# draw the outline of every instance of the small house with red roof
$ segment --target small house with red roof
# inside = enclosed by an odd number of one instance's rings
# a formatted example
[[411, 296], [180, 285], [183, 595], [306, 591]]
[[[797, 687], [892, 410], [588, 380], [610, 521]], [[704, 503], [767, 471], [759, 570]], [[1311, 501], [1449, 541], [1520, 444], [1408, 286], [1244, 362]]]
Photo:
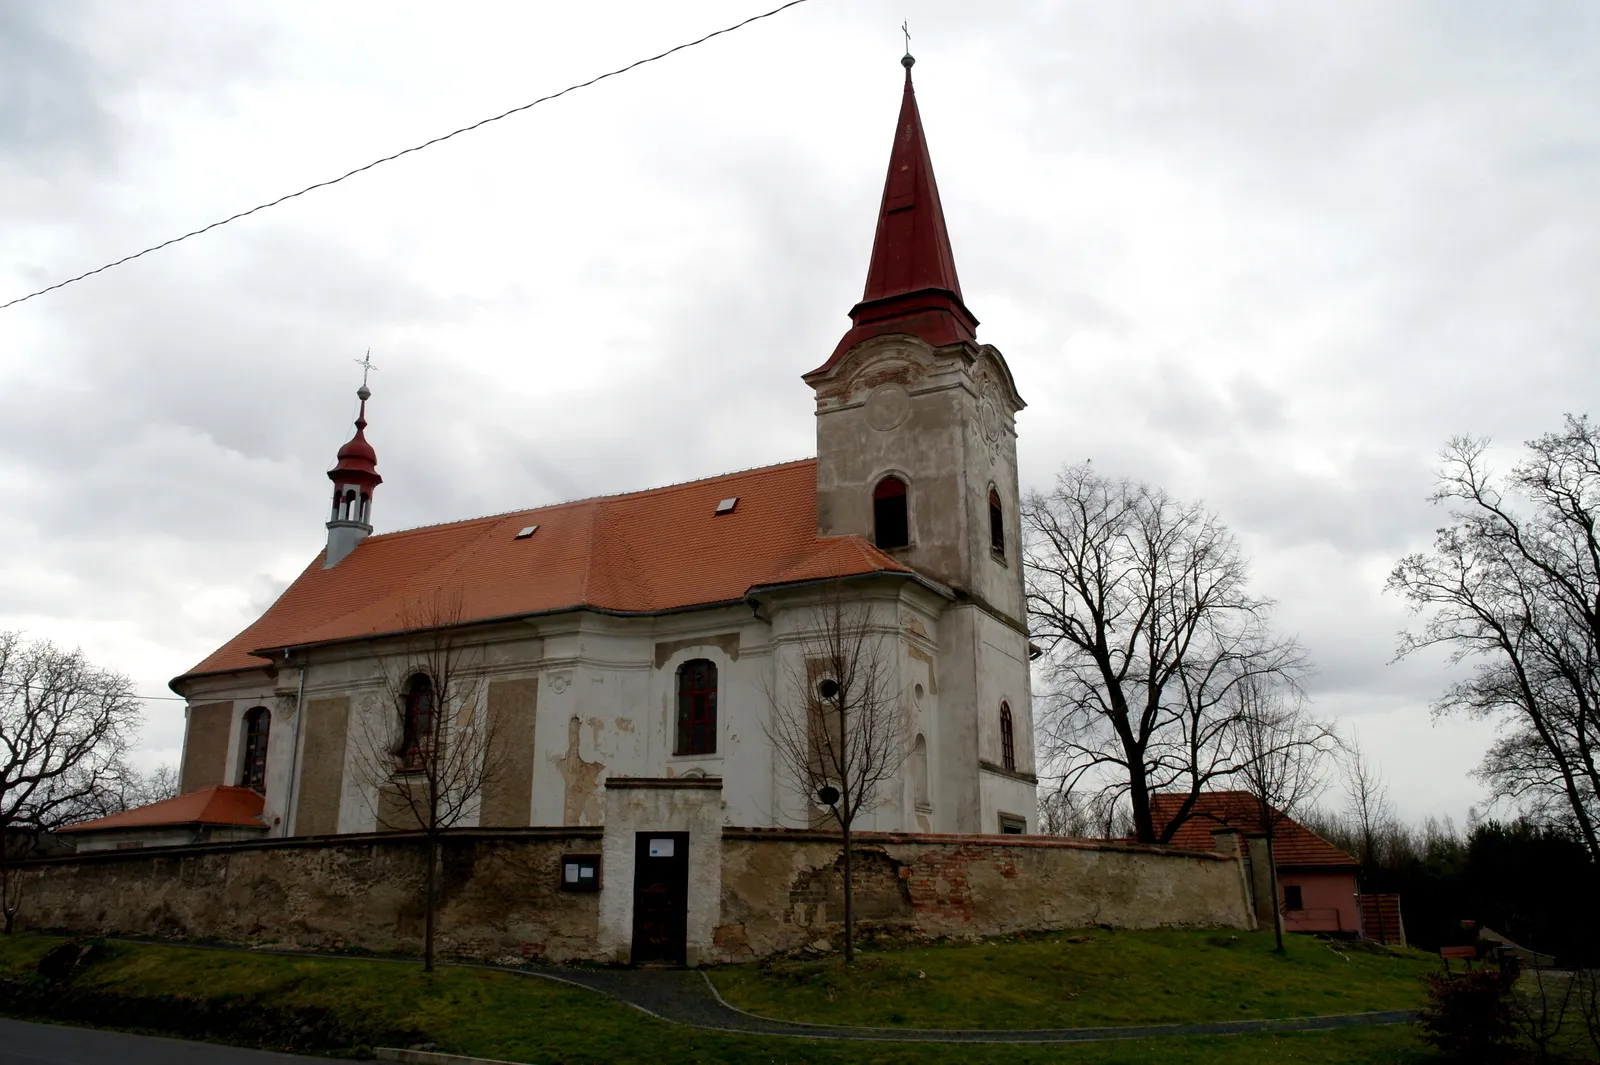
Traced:
[[[78, 828], [84, 843], [142, 830], [151, 841], [258, 829], [273, 837], [366, 832], [384, 828], [373, 783], [356, 770], [362, 722], [395, 709], [382, 672], [417, 631], [418, 606], [448, 598], [457, 640], [476, 649], [475, 705], [448, 709], [493, 719], [505, 766], [461, 824], [468, 826], [596, 826], [606, 821], [606, 786], [637, 779], [718, 781], [722, 825], [803, 827], [816, 823], [816, 807], [794, 788], [765, 727], [773, 699], [811, 700], [811, 693], [779, 689], [806, 669], [796, 662], [823, 600], [840, 597], [867, 610], [888, 651], [906, 712], [904, 764], [860, 829], [979, 833], [1028, 832], [1037, 822], [1029, 670], [1019, 538], [1016, 415], [1025, 406], [1004, 356], [976, 338], [977, 320], [965, 303], [906, 56], [905, 78], [863, 294], [838, 345], [796, 371], [816, 431], [816, 456], [660, 487], [394, 531], [377, 531], [376, 493], [409, 490], [380, 477], [364, 380], [352, 438], [336, 452], [325, 547], [261, 616], [170, 684], [188, 702], [180, 798]], [[423, 682], [412, 679], [404, 714]], [[207, 820], [224, 805], [230, 821]]]
[[257, 839], [265, 837], [268, 828], [261, 816], [264, 804], [262, 794], [253, 788], [220, 785], [197, 790], [137, 808], [60, 828], [57, 833], [73, 842], [77, 853], [97, 851]]
[[[1286, 931], [1358, 935], [1362, 928], [1358, 904], [1360, 863], [1351, 856], [1299, 823], [1274, 811], [1272, 850], [1278, 876], [1278, 902]], [[1210, 844], [1213, 832], [1220, 828], [1237, 828], [1247, 844], [1245, 851], [1258, 919], [1264, 927], [1272, 927], [1271, 889], [1266, 867], [1267, 849], [1261, 807], [1255, 796], [1243, 791], [1200, 792], [1186, 818], [1170, 838], [1171, 845], [1187, 849], [1202, 849]], [[1156, 793], [1151, 800], [1152, 816], [1160, 833], [1177, 817], [1188, 795], [1175, 793]]]

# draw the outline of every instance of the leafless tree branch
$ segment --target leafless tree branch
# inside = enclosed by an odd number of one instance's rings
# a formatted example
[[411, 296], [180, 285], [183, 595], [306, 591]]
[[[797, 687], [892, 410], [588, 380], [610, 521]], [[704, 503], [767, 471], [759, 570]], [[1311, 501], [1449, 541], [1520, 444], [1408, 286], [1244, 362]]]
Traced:
[[[1248, 592], [1248, 569], [1235, 539], [1217, 517], [1197, 504], [1182, 503], [1150, 485], [1104, 477], [1085, 464], [1065, 468], [1050, 491], [1029, 493], [1022, 505], [1029, 631], [1048, 651], [1039, 671], [1038, 730], [1043, 765], [1065, 794], [1084, 788], [1110, 791], [1127, 803], [1137, 839], [1163, 843], [1182, 826], [1201, 791], [1239, 771], [1241, 759], [1231, 710], [1233, 689], [1260, 677], [1296, 689], [1310, 667], [1301, 645], [1270, 630], [1271, 602]], [[1172, 790], [1184, 796], [1174, 817], [1157, 827], [1151, 813], [1151, 795]]]
[[808, 808], [816, 808], [823, 788], [833, 788], [838, 795], [826, 814], [841, 830], [844, 861], [844, 928], [846, 961], [854, 960], [853, 897], [850, 832], [860, 816], [881, 806], [889, 798], [885, 785], [895, 781], [909, 753], [907, 709], [891, 635], [873, 621], [869, 604], [846, 599], [838, 589], [828, 592], [812, 613], [799, 644], [799, 655], [780, 666], [773, 690], [767, 691], [770, 713], [763, 729], [794, 792]]
[[19, 632], [0, 632], [0, 901], [6, 934], [13, 930], [20, 884], [12, 874], [13, 862], [25, 855], [40, 834], [99, 813], [110, 795], [130, 774], [125, 760], [143, 713], [128, 677], [91, 665], [80, 651], [64, 651], [46, 640], [29, 641]]
[[480, 806], [485, 790], [502, 775], [506, 754], [496, 739], [497, 724], [482, 701], [481, 648], [463, 636], [460, 596], [438, 591], [404, 613], [405, 650], [384, 662], [383, 691], [377, 712], [358, 715], [352, 759], [354, 771], [380, 830], [422, 832], [427, 850], [424, 969], [434, 969], [440, 841], [443, 834]]
[[1596, 859], [1600, 860], [1600, 577], [1600, 433], [1586, 417], [1568, 416], [1562, 430], [1528, 442], [1525, 458], [1502, 479], [1488, 466], [1486, 440], [1461, 437], [1445, 447], [1434, 502], [1451, 505], [1451, 525], [1438, 531], [1432, 550], [1401, 558], [1390, 575], [1388, 587], [1406, 598], [1424, 622], [1399, 637], [1399, 658], [1436, 645], [1449, 649], [1452, 662], [1473, 661], [1474, 673], [1449, 688], [1435, 705], [1436, 713], [1498, 718], [1506, 727], [1478, 770], [1499, 799], [1515, 804], [1530, 816], [1552, 818], [1573, 828]]

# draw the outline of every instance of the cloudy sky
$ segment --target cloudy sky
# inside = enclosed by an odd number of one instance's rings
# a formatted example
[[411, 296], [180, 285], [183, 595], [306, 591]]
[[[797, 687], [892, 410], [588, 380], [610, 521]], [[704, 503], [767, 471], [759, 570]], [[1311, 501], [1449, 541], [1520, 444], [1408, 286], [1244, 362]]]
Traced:
[[[1350, 726], [1386, 769], [1402, 813], [1464, 815], [1481, 791], [1467, 775], [1490, 734], [1482, 723], [1430, 720], [1443, 661], [1389, 662], [1404, 608], [1381, 590], [1388, 568], [1443, 520], [1426, 502], [1436, 449], [1452, 433], [1490, 434], [1508, 450], [1574, 411], [1600, 412], [1600, 137], [1600, 8], [1590, 3], [963, 3], [928, 0], [812, 0], [773, 19], [0, 314], [0, 624], [82, 648], [151, 695], [253, 619], [324, 543], [325, 471], [350, 429], [361, 352], [374, 352], [371, 431], [385, 479], [374, 505], [380, 531], [680, 480], [813, 454], [812, 397], [798, 377], [829, 353], [861, 288], [898, 100], [901, 19], [910, 19], [920, 100], [968, 303], [1010, 362], [1029, 406], [1018, 422], [1025, 487], [1080, 459], [1205, 500], [1245, 539], [1261, 589], [1316, 657], [1315, 705]], [[0, 2], [0, 301], [764, 10], [761, 0], [658, 4]], [[182, 704], [151, 700], [141, 756], [148, 766], [178, 758]]]

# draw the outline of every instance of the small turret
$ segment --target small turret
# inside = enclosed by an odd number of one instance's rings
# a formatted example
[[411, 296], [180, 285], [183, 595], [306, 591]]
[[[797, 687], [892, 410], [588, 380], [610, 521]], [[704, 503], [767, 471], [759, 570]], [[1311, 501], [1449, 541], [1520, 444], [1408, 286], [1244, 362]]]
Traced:
[[356, 433], [338, 452], [336, 466], [327, 473], [333, 484], [332, 510], [327, 524], [328, 536], [324, 568], [331, 568], [352, 552], [366, 536], [372, 534], [371, 507], [373, 491], [383, 481], [376, 468], [376, 452], [363, 434], [366, 427], [365, 406], [371, 394], [364, 380], [357, 393], [361, 404], [355, 423]]

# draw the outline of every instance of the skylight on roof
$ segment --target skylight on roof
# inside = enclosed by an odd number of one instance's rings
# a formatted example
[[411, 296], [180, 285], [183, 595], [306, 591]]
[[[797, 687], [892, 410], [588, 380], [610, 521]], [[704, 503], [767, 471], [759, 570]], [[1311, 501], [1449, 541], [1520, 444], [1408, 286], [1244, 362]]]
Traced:
[[730, 497], [721, 500], [717, 505], [714, 514], [721, 515], [733, 512], [738, 503], [740, 497]]
[[530, 538], [538, 529], [539, 525], [531, 525], [521, 529], [513, 538], [518, 540]]

